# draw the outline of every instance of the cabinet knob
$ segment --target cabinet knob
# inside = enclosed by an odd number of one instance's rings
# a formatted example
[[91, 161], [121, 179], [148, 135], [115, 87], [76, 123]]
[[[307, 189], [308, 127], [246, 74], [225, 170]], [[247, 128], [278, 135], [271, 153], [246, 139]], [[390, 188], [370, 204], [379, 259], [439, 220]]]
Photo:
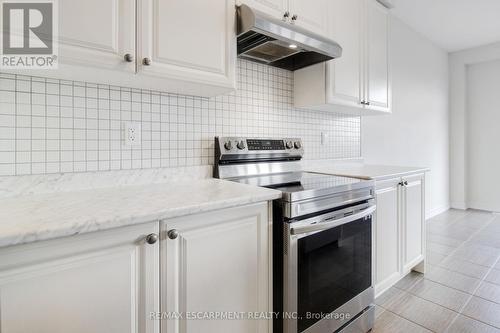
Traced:
[[169, 230], [167, 233], [168, 238], [173, 240], [177, 238], [179, 234], [177, 230], [175, 229], [171, 229], [173, 230]]
[[298, 15], [296, 14], [294, 14], [291, 19], [292, 21], [296, 21], [298, 19]]
[[146, 58], [143, 59], [142, 64], [145, 66], [150, 66], [151, 64], [151, 59], [146, 57]]
[[124, 59], [126, 62], [130, 62], [129, 63], [134, 61], [134, 58], [132, 54], [128, 53], [124, 55]]
[[290, 14], [288, 11], [286, 11], [283, 16], [283, 21], [285, 21], [289, 18]]
[[404, 181], [403, 183], [406, 187], [408, 185], [408, 181]]
[[158, 239], [158, 235], [156, 233], [152, 233], [148, 235], [147, 235], [145, 240], [146, 240], [147, 243], [152, 245], [156, 243]]

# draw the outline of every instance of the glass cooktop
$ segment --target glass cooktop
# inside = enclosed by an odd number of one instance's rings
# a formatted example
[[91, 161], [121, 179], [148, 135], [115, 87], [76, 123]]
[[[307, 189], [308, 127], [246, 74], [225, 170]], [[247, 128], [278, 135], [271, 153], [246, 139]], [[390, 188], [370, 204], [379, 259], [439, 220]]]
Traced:
[[293, 173], [286, 173], [247, 177], [243, 177], [231, 180], [242, 183], [271, 188], [284, 192], [284, 199], [291, 201], [317, 197], [345, 191], [373, 186], [373, 181], [347, 177], [305, 172], [295, 172]]

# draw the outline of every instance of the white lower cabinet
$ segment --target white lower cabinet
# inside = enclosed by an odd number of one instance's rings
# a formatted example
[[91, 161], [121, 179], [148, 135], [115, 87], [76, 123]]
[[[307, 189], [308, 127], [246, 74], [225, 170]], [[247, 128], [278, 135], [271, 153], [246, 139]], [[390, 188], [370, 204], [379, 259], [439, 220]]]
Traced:
[[158, 234], [159, 222], [154, 222], [115, 230], [99, 232], [0, 249], [0, 332], [5, 333], [60, 333], [64, 332], [79, 333], [159, 333], [159, 321], [148, 320], [150, 312], [159, 312], [159, 242], [148, 244], [145, 240], [149, 234]]
[[172, 333], [176, 332], [191, 333], [203, 332], [208, 333], [235, 332], [242, 333], [271, 332], [272, 320], [239, 320], [207, 319], [210, 313], [221, 314], [266, 312], [271, 311], [271, 263], [270, 259], [271, 229], [267, 202], [220, 211], [166, 220], [161, 223], [161, 299], [162, 313], [179, 313], [186, 316], [175, 320], [162, 320], [162, 333]]
[[375, 292], [377, 296], [390, 287], [412, 270], [424, 272], [425, 236], [425, 215], [424, 200], [425, 186], [423, 173], [399, 178], [395, 178], [376, 182], [376, 196], [377, 210], [375, 215], [374, 250], [374, 270]]
[[376, 200], [377, 208], [374, 221], [375, 228], [375, 246], [374, 251], [376, 260], [375, 275], [376, 289], [385, 290], [399, 279], [400, 273], [400, 228], [400, 207], [400, 178], [396, 178], [376, 183]]
[[272, 333], [272, 321], [258, 316], [272, 311], [271, 223], [268, 202], [255, 204], [115, 229], [90, 233], [0, 249], [0, 332], [5, 333], [157, 333], [161, 332], [206, 333], [235, 332], [242, 333]]
[[[424, 186], [424, 179], [423, 175], [416, 175], [403, 178], [404, 185], [402, 188], [402, 199], [405, 204], [403, 212], [402, 224], [403, 242], [404, 246], [403, 251], [403, 273], [407, 273], [424, 259], [425, 249], [425, 233]], [[417, 270], [421, 271], [423, 269], [419, 268]]]

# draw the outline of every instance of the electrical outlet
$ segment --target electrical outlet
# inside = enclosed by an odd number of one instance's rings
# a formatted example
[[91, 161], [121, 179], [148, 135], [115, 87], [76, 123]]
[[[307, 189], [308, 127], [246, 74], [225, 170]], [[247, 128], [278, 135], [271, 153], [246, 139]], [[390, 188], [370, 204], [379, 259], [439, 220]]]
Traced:
[[123, 125], [123, 141], [125, 145], [130, 146], [140, 145], [141, 143], [141, 123], [137, 122], [124, 122]]

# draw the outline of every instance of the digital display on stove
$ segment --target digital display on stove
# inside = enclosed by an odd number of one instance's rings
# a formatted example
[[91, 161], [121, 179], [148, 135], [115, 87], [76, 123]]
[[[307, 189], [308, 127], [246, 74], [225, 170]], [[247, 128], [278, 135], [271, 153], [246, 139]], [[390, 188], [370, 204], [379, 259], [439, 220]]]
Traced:
[[248, 150], [252, 151], [261, 150], [285, 150], [284, 140], [273, 140], [251, 139], [247, 139], [247, 144]]

